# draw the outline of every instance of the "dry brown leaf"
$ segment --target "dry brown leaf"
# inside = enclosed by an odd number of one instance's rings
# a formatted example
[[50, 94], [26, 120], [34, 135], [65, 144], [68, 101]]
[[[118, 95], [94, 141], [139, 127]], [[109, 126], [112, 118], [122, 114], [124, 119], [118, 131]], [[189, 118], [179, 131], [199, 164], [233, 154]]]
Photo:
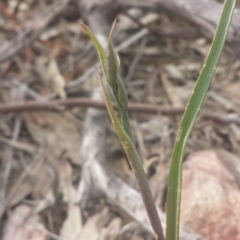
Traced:
[[239, 101], [240, 99], [239, 89], [240, 85], [239, 78], [237, 82], [234, 82], [225, 86], [224, 87], [222, 90], [223, 94], [228, 97], [232, 99], [232, 100]]
[[206, 56], [208, 54], [209, 50], [209, 44], [206, 43], [206, 39], [204, 38], [199, 38], [196, 40], [191, 45], [190, 43], [191, 48], [192, 48], [203, 55], [204, 56]]
[[184, 106], [184, 108], [187, 104], [194, 88], [194, 83], [192, 82], [188, 82], [183, 86], [176, 86], [174, 90], [175, 90], [175, 94], [177, 95], [180, 102], [181, 102], [181, 106]]
[[106, 208], [102, 210], [102, 212], [96, 214], [89, 218], [86, 223], [83, 227], [80, 237], [78, 240], [97, 240], [99, 237], [102, 230], [108, 223], [112, 217], [112, 216], [111, 212], [110, 214], [107, 208]]
[[82, 226], [82, 222], [80, 210], [79, 206], [71, 204], [68, 208], [68, 214], [67, 218], [64, 222], [62, 227], [60, 231], [60, 236], [64, 238], [62, 239], [74, 240], [78, 240], [79, 236], [81, 232]]
[[107, 227], [102, 230], [99, 240], [113, 240], [117, 239], [118, 234], [120, 230], [122, 221], [121, 218], [117, 217], [113, 219]]
[[164, 67], [164, 68], [169, 76], [169, 77], [179, 80], [183, 81], [184, 80], [184, 76], [182, 72], [176, 65], [172, 64], [166, 64]]
[[[187, 82], [183, 81], [186, 83], [182, 86], [178, 86], [170, 81], [166, 73], [162, 71], [160, 72], [161, 76], [161, 79], [165, 90], [169, 98], [169, 99], [173, 106], [177, 107], [181, 107], [186, 105], [188, 101], [190, 96], [191, 96], [192, 92], [194, 86], [192, 82]], [[182, 79], [181, 78], [181, 71], [180, 67], [175, 69], [179, 69], [177, 70], [173, 70], [173, 65], [167, 65], [166, 67], [167, 71], [171, 77], [180, 80], [178, 79], [184, 80]], [[168, 72], [172, 71], [171, 72], [171, 73]]]
[[63, 196], [63, 200], [64, 202], [68, 202], [69, 205], [71, 205], [75, 202], [77, 191], [72, 184], [72, 167], [69, 162], [65, 159], [62, 159], [59, 163], [58, 173], [59, 177], [60, 190], [62, 191]]
[[[235, 175], [226, 164], [226, 156], [221, 153], [221, 151], [211, 150], [207, 150], [194, 153], [189, 156], [188, 161], [184, 164], [183, 171], [182, 197], [181, 208], [181, 222], [205, 237], [210, 240], [229, 239], [240, 239], [240, 193], [238, 184]], [[229, 153], [227, 158], [229, 159]]]
[[171, 102], [174, 107], [181, 107], [182, 105], [182, 104], [174, 86], [168, 78], [166, 74], [162, 72], [161, 75], [161, 79], [166, 92]]
[[66, 151], [66, 157], [70, 159], [74, 163], [80, 165], [81, 163], [79, 156], [79, 148], [81, 141], [80, 135], [78, 130], [78, 126], [76, 122], [59, 114], [51, 112], [36, 112], [32, 113], [27, 113], [22, 115], [22, 116], [26, 123], [27, 127], [33, 138], [38, 143], [43, 146], [47, 146], [48, 151], [52, 156], [57, 158], [61, 155], [63, 151]]
[[35, 199], [39, 199], [44, 198], [49, 191], [50, 188], [53, 182], [55, 176], [50, 173], [49, 165], [45, 165], [44, 160], [42, 155], [42, 158], [37, 158], [33, 161], [32, 161], [30, 165], [26, 167], [19, 177], [18, 177], [16, 181], [10, 188], [10, 190], [7, 196], [7, 202], [8, 206], [13, 206], [20, 202], [20, 201], [28, 195], [32, 193]]
[[150, 23], [155, 21], [160, 18], [159, 14], [150, 12], [150, 13], [145, 14], [140, 20], [141, 23], [145, 25], [149, 24]]
[[38, 213], [44, 210], [49, 207], [54, 205], [55, 203], [55, 197], [53, 191], [54, 190], [50, 190], [45, 196], [43, 200], [39, 201], [37, 205], [34, 210], [35, 213]]
[[79, 237], [82, 227], [82, 221], [81, 216], [80, 209], [78, 205], [74, 205], [74, 201], [76, 196], [76, 191], [72, 184], [71, 180], [72, 174], [72, 168], [70, 164], [64, 159], [60, 161], [59, 168], [59, 174], [60, 188], [62, 191], [64, 200], [68, 202], [68, 212], [67, 210], [68, 215], [66, 220], [65, 220], [61, 229], [60, 234], [64, 239], [73, 240], [77, 240]]
[[169, 131], [169, 126], [171, 123], [169, 122], [169, 118], [165, 117], [166, 116], [162, 116], [160, 117], [152, 117], [149, 121], [141, 123], [140, 126], [142, 133], [144, 137], [144, 141], [155, 141], [164, 138], [166, 134], [170, 134]]
[[69, 164], [67, 160], [64, 159], [59, 162], [59, 167], [58, 171], [60, 188], [63, 194], [63, 201], [66, 202], [74, 202], [75, 197], [76, 195], [76, 191], [72, 184], [71, 180], [72, 174], [72, 168], [70, 164]]
[[[120, 31], [124, 31], [134, 28], [132, 27], [136, 27], [136, 23], [133, 22], [130, 18], [123, 14], [119, 14], [118, 20], [118, 24], [117, 24], [116, 28], [120, 33]], [[141, 17], [142, 13], [142, 11], [140, 9], [136, 8], [131, 8], [127, 10], [127, 13], [131, 16], [139, 19]]]
[[49, 64], [48, 69], [48, 76], [52, 86], [55, 92], [59, 94], [59, 95], [62, 99], [66, 99], [66, 93], [64, 87], [65, 89], [65, 82], [64, 78], [60, 72], [56, 61], [55, 59], [52, 59]]
[[47, 238], [46, 234], [46, 230], [44, 226], [40, 221], [40, 219], [38, 215], [33, 214], [33, 209], [30, 207], [25, 205], [21, 205], [17, 207], [16, 207], [12, 213], [9, 217], [4, 228], [3, 232], [3, 236], [2, 240], [46, 240]]

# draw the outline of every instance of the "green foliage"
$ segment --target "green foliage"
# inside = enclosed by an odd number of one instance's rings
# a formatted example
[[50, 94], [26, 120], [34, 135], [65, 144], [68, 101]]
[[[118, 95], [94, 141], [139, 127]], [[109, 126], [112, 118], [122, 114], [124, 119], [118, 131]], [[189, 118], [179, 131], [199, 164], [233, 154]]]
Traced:
[[122, 80], [118, 73], [120, 65], [119, 57], [113, 47], [112, 40], [113, 30], [114, 32], [115, 20], [112, 26], [108, 39], [108, 46], [106, 52], [97, 39], [91, 31], [86, 25], [79, 21], [79, 23], [88, 35], [92, 41], [98, 53], [100, 60], [104, 76], [113, 95], [118, 105], [119, 110], [123, 126], [130, 138], [132, 138], [132, 135], [129, 120], [127, 111], [128, 101], [126, 90]]
[[167, 209], [167, 223], [166, 240], [179, 240], [179, 226], [180, 204], [181, 191], [182, 171], [182, 164], [186, 143], [193, 126], [205, 97], [216, 69], [217, 64], [219, 60], [225, 41], [233, 12], [235, 4], [235, 0], [226, 0], [224, 6], [222, 14], [219, 22], [217, 28], [216, 33], [211, 46], [210, 51], [203, 66], [202, 70], [197, 81], [191, 97], [187, 106], [181, 123], [178, 132], [174, 148], [173, 150], [172, 161], [170, 168], [169, 181], [168, 186]]
[[[197, 81], [191, 97], [187, 106], [180, 125], [173, 151], [169, 177], [167, 203], [167, 223], [166, 240], [179, 240], [179, 224], [180, 206], [181, 190], [182, 168], [182, 163], [184, 155], [185, 146], [188, 138], [203, 102], [212, 79], [224, 45], [236, 1], [234, 0], [226, 0], [224, 6], [223, 10], [210, 51], [203, 66], [202, 70]], [[118, 106], [122, 121], [122, 125], [112, 107], [99, 73], [97, 73], [102, 90], [106, 106], [110, 117], [116, 132], [129, 160], [135, 175], [138, 181], [140, 189], [147, 213], [154, 231], [159, 240], [164, 240], [162, 228], [156, 209], [147, 179], [140, 158], [132, 141], [132, 137], [127, 110], [128, 101], [125, 87], [121, 78], [118, 73], [120, 65], [120, 61], [112, 43], [112, 37], [116, 20], [109, 34], [107, 50], [105, 51], [95, 36], [87, 26], [80, 22], [79, 23], [91, 39], [97, 49], [105, 78]]]

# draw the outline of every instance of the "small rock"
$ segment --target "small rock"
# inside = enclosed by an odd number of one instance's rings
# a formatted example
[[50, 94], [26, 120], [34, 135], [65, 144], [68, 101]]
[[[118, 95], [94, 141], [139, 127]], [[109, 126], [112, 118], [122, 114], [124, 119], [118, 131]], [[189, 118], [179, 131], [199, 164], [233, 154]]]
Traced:
[[193, 153], [188, 158], [183, 167], [182, 195], [181, 202], [181, 223], [189, 227], [207, 239], [211, 240], [228, 239], [240, 239], [240, 192], [236, 177], [226, 166], [226, 163], [221, 156], [221, 151], [213, 150], [206, 150]]

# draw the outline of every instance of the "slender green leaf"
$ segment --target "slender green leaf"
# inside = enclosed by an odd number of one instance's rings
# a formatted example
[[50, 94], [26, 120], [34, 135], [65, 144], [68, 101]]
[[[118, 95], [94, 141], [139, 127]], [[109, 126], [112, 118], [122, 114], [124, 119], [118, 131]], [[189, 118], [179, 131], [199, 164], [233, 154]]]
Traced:
[[181, 187], [182, 171], [182, 164], [186, 142], [189, 135], [193, 127], [195, 121], [208, 89], [212, 79], [224, 45], [236, 1], [234, 0], [226, 0], [224, 6], [221, 16], [211, 48], [195, 86], [194, 90], [184, 114], [177, 136], [177, 137], [173, 151], [172, 160], [170, 170], [167, 203], [167, 225], [166, 240], [179, 240], [179, 224], [180, 202]]
[[[88, 35], [93, 43], [98, 53], [102, 67], [104, 75], [107, 81], [108, 81], [107, 74], [107, 68], [106, 66], [107, 56], [104, 49], [98, 40], [92, 32], [85, 24], [80, 21], [78, 21], [78, 22]], [[109, 85], [109, 82], [108, 83]]]

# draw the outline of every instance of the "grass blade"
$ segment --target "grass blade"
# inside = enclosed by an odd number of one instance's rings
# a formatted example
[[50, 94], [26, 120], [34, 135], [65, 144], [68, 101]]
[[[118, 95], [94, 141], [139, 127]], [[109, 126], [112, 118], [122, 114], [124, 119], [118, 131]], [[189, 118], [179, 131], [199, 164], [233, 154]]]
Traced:
[[177, 137], [173, 151], [171, 167], [170, 168], [167, 203], [167, 223], [166, 240], [179, 240], [179, 223], [180, 205], [180, 201], [182, 173], [182, 164], [186, 142], [189, 135], [192, 129], [197, 116], [201, 106], [203, 102], [212, 79], [224, 45], [236, 1], [234, 0], [225, 0], [224, 7], [221, 16], [211, 48], [195, 86], [195, 87], [186, 109], [178, 132]]
[[104, 49], [98, 40], [92, 32], [85, 24], [80, 21], [78, 21], [78, 22], [90, 38], [94, 45], [97, 50], [99, 56], [103, 71], [104, 75], [104, 76], [108, 82], [107, 75], [107, 68], [106, 66], [107, 56]]

